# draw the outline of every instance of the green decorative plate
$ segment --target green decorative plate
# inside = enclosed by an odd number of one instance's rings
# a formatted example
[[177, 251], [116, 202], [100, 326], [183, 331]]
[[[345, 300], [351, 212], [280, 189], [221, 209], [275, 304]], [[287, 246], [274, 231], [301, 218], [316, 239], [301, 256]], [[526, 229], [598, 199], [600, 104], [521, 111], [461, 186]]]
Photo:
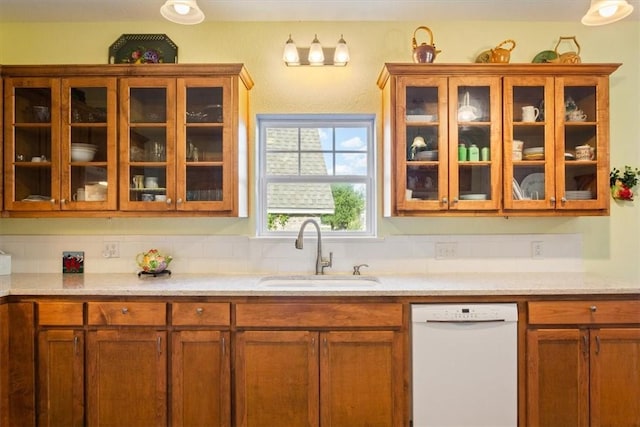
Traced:
[[491, 51], [492, 50], [485, 50], [478, 55], [475, 60], [476, 63], [488, 63], [490, 59]]
[[555, 51], [550, 50], [546, 50], [539, 53], [533, 58], [532, 63], [548, 63], [552, 61], [553, 60], [557, 59], [557, 55]]

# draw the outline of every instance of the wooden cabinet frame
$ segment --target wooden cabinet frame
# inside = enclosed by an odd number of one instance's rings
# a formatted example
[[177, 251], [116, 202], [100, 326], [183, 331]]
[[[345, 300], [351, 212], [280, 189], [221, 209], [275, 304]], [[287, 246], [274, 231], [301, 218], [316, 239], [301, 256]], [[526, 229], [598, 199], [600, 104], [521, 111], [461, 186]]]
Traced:
[[[473, 215], [478, 216], [554, 216], [609, 215], [609, 185], [608, 181], [609, 161], [609, 133], [608, 88], [609, 76], [622, 64], [428, 64], [386, 63], [376, 82], [383, 93], [383, 155], [384, 175], [383, 204], [385, 216]], [[456, 95], [452, 83], [483, 84], [487, 78], [495, 78], [498, 86], [491, 96], [491, 111], [505, 111], [490, 118], [491, 134], [491, 159], [497, 163], [491, 179], [492, 200], [480, 201], [463, 201], [456, 197], [458, 165], [453, 159], [457, 152], [457, 111], [461, 102]], [[544, 86], [545, 98], [551, 101], [548, 109], [551, 115], [545, 122], [534, 125], [544, 129], [545, 161], [539, 162], [545, 173], [545, 198], [540, 200], [515, 200], [512, 196], [513, 169], [511, 159], [514, 127], [521, 125], [514, 122], [513, 105], [513, 86], [515, 82], [525, 85], [539, 84]], [[441, 94], [436, 109], [427, 112], [430, 118], [437, 116], [435, 123], [424, 123], [424, 127], [437, 126], [439, 131], [439, 163], [448, 162], [449, 168], [445, 176], [439, 168], [437, 201], [430, 197], [415, 200], [407, 198], [406, 129], [416, 125], [407, 122], [406, 86], [433, 86], [441, 92], [445, 81], [449, 82], [448, 99]], [[579, 132], [582, 127], [595, 129], [594, 145], [598, 154], [595, 160], [580, 164], [592, 166], [597, 176], [595, 198], [577, 200], [566, 196], [565, 168], [576, 166], [565, 164], [565, 131]], [[593, 108], [586, 123], [564, 123], [564, 89], [572, 86], [592, 86], [594, 95], [592, 102]], [[449, 184], [447, 195], [441, 182], [446, 179]], [[448, 158], [444, 156], [443, 146], [447, 147]]]

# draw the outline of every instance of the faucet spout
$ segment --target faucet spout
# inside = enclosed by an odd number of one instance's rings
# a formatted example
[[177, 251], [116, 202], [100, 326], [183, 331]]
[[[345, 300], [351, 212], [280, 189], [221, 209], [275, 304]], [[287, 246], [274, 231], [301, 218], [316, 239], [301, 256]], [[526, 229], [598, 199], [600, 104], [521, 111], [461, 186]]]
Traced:
[[328, 260], [322, 257], [322, 240], [320, 227], [318, 223], [313, 219], [306, 219], [301, 225], [295, 244], [295, 249], [303, 249], [303, 236], [305, 227], [309, 224], [311, 224], [316, 228], [317, 234], [317, 248], [316, 259], [315, 274], [318, 275], [324, 274], [324, 267], [332, 267], [332, 253], [330, 252]]

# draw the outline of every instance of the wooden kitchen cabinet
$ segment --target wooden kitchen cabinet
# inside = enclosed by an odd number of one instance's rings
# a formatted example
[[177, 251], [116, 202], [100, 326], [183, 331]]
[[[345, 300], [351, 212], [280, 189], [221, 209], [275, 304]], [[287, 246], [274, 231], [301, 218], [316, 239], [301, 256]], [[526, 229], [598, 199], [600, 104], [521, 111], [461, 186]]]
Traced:
[[403, 364], [402, 335], [399, 330], [402, 324], [402, 307], [398, 304], [237, 304], [236, 319], [239, 330], [235, 338], [236, 402], [236, 426], [268, 426], [286, 424], [292, 426], [322, 426], [363, 425], [396, 426], [404, 425], [402, 392]]
[[[20, 77], [23, 68], [5, 67], [4, 72], [13, 76], [5, 78], [5, 103], [4, 118], [5, 122], [4, 147], [5, 162], [4, 205], [6, 210], [36, 212], [115, 210], [117, 206], [116, 193], [117, 184], [116, 97], [116, 78], [104, 76], [100, 77], [57, 76], [53, 69], [50, 77]], [[75, 144], [83, 144], [96, 150], [91, 159], [72, 158], [71, 148]], [[46, 67], [35, 67], [42, 72], [47, 72]]]
[[85, 334], [83, 328], [83, 304], [79, 302], [41, 302], [37, 304], [38, 316], [38, 345], [37, 377], [38, 385], [37, 390], [38, 426], [83, 426], [85, 411], [84, 391], [85, 347]]
[[120, 205], [123, 211], [208, 211], [229, 216], [246, 216], [246, 190], [239, 181], [246, 178], [246, 140], [247, 88], [238, 75], [213, 77], [132, 77], [121, 80], [120, 155], [121, 160]]
[[190, 302], [178, 302], [172, 304], [172, 325], [178, 329], [171, 332], [171, 373], [170, 382], [171, 404], [171, 426], [231, 426], [231, 400], [230, 331], [230, 303]]
[[[560, 216], [565, 211], [580, 211], [598, 214], [607, 213], [609, 208], [609, 147], [608, 74], [612, 71], [593, 70], [597, 75], [565, 76], [521, 76], [504, 78], [505, 96], [505, 154], [512, 154], [513, 140], [522, 141], [524, 148], [521, 159], [516, 159], [511, 155], [505, 155], [504, 202], [505, 210], [555, 210]], [[523, 121], [522, 109], [527, 105], [539, 110], [537, 120], [530, 122]], [[593, 148], [592, 157], [584, 159], [577, 157], [577, 149], [586, 146]], [[581, 117], [572, 118], [571, 113], [574, 109], [583, 112]]]
[[640, 418], [640, 369], [640, 301], [575, 301], [569, 302], [529, 302], [529, 327], [527, 331], [527, 423], [531, 426], [587, 426], [591, 427], [608, 426], [635, 426]]
[[166, 303], [158, 302], [117, 301], [119, 302], [87, 302], [87, 322], [90, 328], [87, 334], [87, 374], [86, 385], [88, 425], [150, 425], [159, 426], [168, 424], [167, 377], [167, 358]]
[[[254, 83], [242, 64], [159, 64], [153, 67], [109, 64], [104, 65], [30, 66], [6, 66], [1, 69], [4, 82], [4, 209], [12, 216], [130, 216], [167, 214], [179, 216], [248, 216], [248, 93]], [[71, 143], [96, 146], [96, 155], [90, 160], [71, 159]]]
[[[499, 216], [514, 215], [606, 215], [609, 211], [609, 142], [608, 79], [620, 64], [591, 64], [569, 65], [532, 64], [385, 64], [377, 82], [383, 93], [384, 163], [384, 216], [465, 215]], [[540, 115], [532, 123], [521, 120], [524, 105], [540, 109]], [[593, 148], [593, 159], [575, 160], [576, 148], [585, 144]], [[523, 141], [526, 158], [513, 160], [513, 140]], [[570, 122], [564, 114], [574, 109], [582, 111], [586, 116]], [[424, 152], [414, 147], [418, 135], [425, 141]], [[469, 150], [472, 144], [479, 150], [478, 156], [470, 159]]]
[[9, 393], [10, 389], [9, 376], [9, 313], [8, 305], [5, 300], [0, 300], [0, 426], [5, 427], [9, 427]]

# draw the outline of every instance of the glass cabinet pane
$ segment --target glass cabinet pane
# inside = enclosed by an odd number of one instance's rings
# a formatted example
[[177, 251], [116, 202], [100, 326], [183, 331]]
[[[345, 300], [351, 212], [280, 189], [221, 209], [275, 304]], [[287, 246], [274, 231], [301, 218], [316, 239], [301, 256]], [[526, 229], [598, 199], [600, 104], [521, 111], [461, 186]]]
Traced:
[[186, 91], [186, 114], [188, 123], [223, 123], [223, 100], [221, 87], [189, 87]]
[[[7, 140], [6, 144], [13, 144], [12, 150], [14, 158], [13, 174], [14, 178], [13, 201], [18, 202], [48, 202], [57, 196], [52, 187], [54, 170], [52, 160], [57, 139], [52, 123], [51, 110], [53, 91], [52, 86], [32, 87], [23, 87], [31, 82], [24, 82], [13, 89], [14, 98], [13, 113], [13, 141]], [[30, 210], [41, 204], [30, 204], [24, 208]], [[55, 208], [53, 204], [47, 203], [47, 209]]]
[[597, 198], [598, 177], [597, 170], [599, 154], [598, 150], [596, 106], [596, 86], [564, 86], [564, 93], [564, 167], [564, 174], [563, 191], [566, 201], [589, 200]]
[[130, 93], [130, 119], [131, 123], [165, 123], [167, 114], [166, 109], [166, 88], [131, 88]]

